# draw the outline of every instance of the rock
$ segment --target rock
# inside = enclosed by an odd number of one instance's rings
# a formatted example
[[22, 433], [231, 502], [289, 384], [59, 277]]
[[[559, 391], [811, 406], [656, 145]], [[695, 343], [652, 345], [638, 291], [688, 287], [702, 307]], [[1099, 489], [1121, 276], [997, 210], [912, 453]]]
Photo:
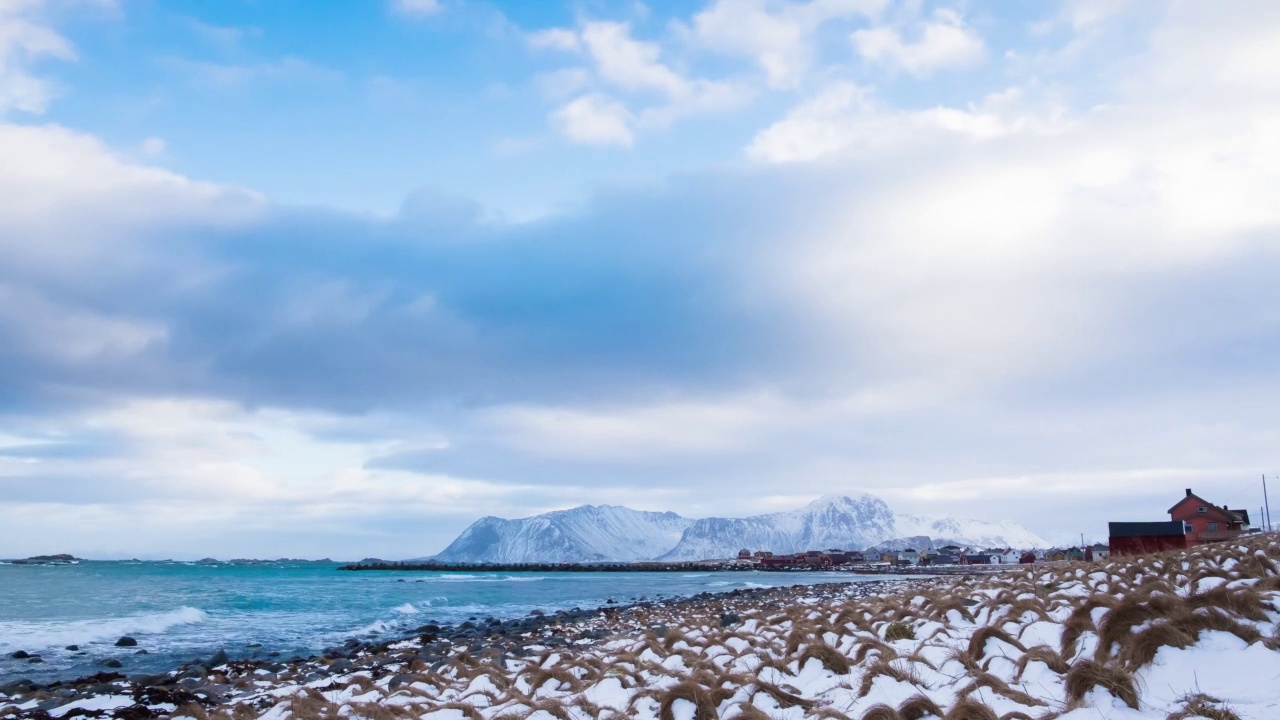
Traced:
[[69, 645], [64, 648], [69, 651], [75, 652], [80, 650], [79, 646], [72, 644], [74, 645]]
[[149, 651], [145, 649], [139, 649], [133, 654], [138, 655], [145, 655], [149, 654]]
[[330, 673], [339, 674], [344, 674], [352, 671], [353, 665], [351, 661], [347, 659], [337, 659], [328, 665], [327, 669]]
[[112, 658], [104, 661], [100, 664], [104, 667], [111, 668], [119, 668], [123, 667], [123, 663], [116, 659]]
[[413, 680], [413, 676], [406, 674], [400, 674], [393, 676], [389, 682], [389, 688], [393, 690], [403, 685], [411, 683]]
[[207, 662], [208, 667], [212, 668], [227, 664], [231, 660], [225, 651], [226, 650], [220, 649], [211, 656]]
[[21, 692], [27, 692], [36, 689], [37, 686], [32, 680], [21, 678], [2, 685], [0, 685], [0, 693], [11, 695]]
[[431, 623], [419, 627], [416, 632], [420, 634], [427, 634], [438, 633], [441, 629], [439, 625]]
[[189, 667], [177, 676], [180, 679], [187, 679], [189, 678], [202, 680], [208, 677], [208, 671], [202, 664], [196, 664]]
[[159, 684], [166, 677], [162, 675], [140, 674], [136, 674], [128, 677], [130, 682], [139, 687], [150, 687]]
[[26, 662], [33, 664], [43, 663], [45, 661], [41, 657], [37, 656], [31, 656]]
[[128, 636], [123, 636], [116, 641], [115, 646], [120, 647], [134, 647], [138, 645], [136, 639]]
[[23, 660], [33, 657], [27, 652], [22, 650], [18, 650], [10, 655], [11, 659]]
[[740, 623], [742, 619], [735, 613], [731, 612], [727, 612], [720, 615], [720, 624], [723, 629]]

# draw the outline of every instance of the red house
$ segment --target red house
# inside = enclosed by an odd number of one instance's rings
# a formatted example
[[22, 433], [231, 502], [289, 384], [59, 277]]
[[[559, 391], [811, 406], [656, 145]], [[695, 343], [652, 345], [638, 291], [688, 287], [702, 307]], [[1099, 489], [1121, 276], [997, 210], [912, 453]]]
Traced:
[[1188, 543], [1192, 545], [1201, 543], [1227, 540], [1242, 534], [1248, 523], [1248, 511], [1238, 510], [1233, 511], [1224, 506], [1215, 506], [1196, 495], [1188, 488], [1184, 497], [1168, 511], [1172, 520], [1186, 523], [1191, 527], [1188, 536]]
[[1189, 534], [1190, 527], [1179, 521], [1167, 522], [1109, 522], [1109, 553], [1114, 556], [1138, 555], [1176, 549], [1184, 549], [1194, 545]]

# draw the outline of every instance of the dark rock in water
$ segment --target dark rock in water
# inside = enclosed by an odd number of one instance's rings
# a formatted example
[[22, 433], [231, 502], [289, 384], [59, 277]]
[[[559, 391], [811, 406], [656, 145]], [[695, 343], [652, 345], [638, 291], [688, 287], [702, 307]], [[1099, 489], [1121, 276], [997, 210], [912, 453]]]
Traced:
[[610, 599], [607, 599], [606, 604], [617, 604], [616, 600], [612, 598], [608, 598]]
[[11, 695], [16, 693], [34, 690], [37, 686], [32, 680], [21, 678], [2, 685], [0, 685], [0, 693]]
[[246, 647], [251, 648], [260, 648], [264, 646], [260, 643], [255, 643], [257, 642], [253, 643], [250, 643], [246, 645]]
[[117, 659], [112, 658], [104, 661], [100, 664], [104, 667], [111, 668], [120, 668], [124, 665]]
[[229, 663], [230, 659], [225, 650], [219, 649], [207, 662], [208, 667], [213, 668]]
[[115, 644], [118, 647], [133, 647], [138, 645], [136, 639], [128, 636], [123, 636], [117, 640]]
[[33, 657], [27, 652], [22, 650], [18, 650], [10, 655], [11, 659], [23, 660]]
[[421, 626], [415, 631], [420, 634], [438, 633], [441, 629], [439, 625], [433, 623]]
[[139, 649], [133, 654], [138, 655], [145, 655], [149, 654], [149, 651], [145, 649]]
[[26, 661], [29, 663], [36, 664], [45, 662], [42, 658], [38, 656], [32, 656]]
[[741, 618], [736, 613], [730, 612], [722, 613], [719, 619], [722, 628], [726, 628], [741, 623]]
[[360, 640], [352, 638], [348, 640], [344, 643], [344, 647], [350, 649], [359, 648], [362, 644]]
[[64, 648], [69, 651], [75, 652], [80, 650], [79, 646], [72, 644], [74, 645], [69, 645]]

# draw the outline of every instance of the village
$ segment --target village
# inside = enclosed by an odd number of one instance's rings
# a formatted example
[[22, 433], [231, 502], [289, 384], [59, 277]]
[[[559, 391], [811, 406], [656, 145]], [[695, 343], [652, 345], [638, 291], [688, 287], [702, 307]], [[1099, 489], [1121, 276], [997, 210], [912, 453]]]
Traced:
[[1181, 498], [1167, 510], [1170, 520], [1112, 522], [1108, 524], [1109, 542], [1058, 548], [984, 548], [964, 547], [952, 544], [934, 548], [921, 548], [848, 550], [838, 549], [814, 550], [791, 554], [776, 554], [768, 550], [741, 549], [735, 559], [703, 561], [706, 567], [729, 564], [763, 570], [845, 569], [855, 571], [912, 568], [932, 568], [958, 566], [982, 566], [1102, 560], [1112, 555], [1123, 556], [1154, 553], [1172, 549], [1187, 549], [1197, 545], [1224, 541], [1261, 532], [1261, 528], [1251, 527], [1248, 511], [1214, 505], [1187, 488]]

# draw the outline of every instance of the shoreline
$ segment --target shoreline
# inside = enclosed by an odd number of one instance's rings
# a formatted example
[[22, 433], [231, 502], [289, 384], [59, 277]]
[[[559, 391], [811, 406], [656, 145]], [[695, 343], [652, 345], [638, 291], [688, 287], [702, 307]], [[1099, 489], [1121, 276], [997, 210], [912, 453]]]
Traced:
[[[338, 567], [337, 571], [356, 572], [439, 572], [443, 573], [528, 572], [595, 573], [600, 572], [635, 573], [648, 572], [754, 572], [781, 573], [828, 572], [855, 575], [958, 576], [989, 574], [1019, 568], [1017, 564], [964, 565], [944, 565], [936, 566], [860, 564], [856, 565], [803, 565], [772, 567], [739, 564], [729, 561], [713, 564], [703, 564], [708, 560], [689, 563], [668, 563], [651, 565], [626, 563], [603, 563], [599, 564], [579, 563], [546, 564], [530, 563], [492, 564], [411, 563], [405, 562], [355, 563]], [[1041, 562], [1036, 564], [1047, 565], [1052, 563]]]
[[1280, 540], [1269, 536], [1150, 555], [1054, 565], [1007, 566], [1008, 573], [937, 577], [897, 578], [728, 591], [528, 617], [514, 622], [472, 622], [372, 645], [354, 640], [318, 656], [273, 663], [234, 661], [222, 655], [151, 678], [101, 675], [0, 696], [0, 720], [153, 720], [678, 720], [900, 720], [926, 717], [973, 720], [1093, 720], [1103, 717], [1149, 720], [1200, 717], [1246, 720], [1273, 718], [1280, 703], [1280, 636]]
[[[19, 677], [0, 682], [0, 720], [45, 720], [50, 717], [101, 716], [105, 709], [74, 708], [64, 714], [49, 714], [62, 707], [84, 703], [96, 697], [131, 698], [113, 717], [135, 720], [158, 717], [173, 706], [194, 703], [207, 708], [238, 702], [258, 691], [261, 683], [316, 682], [367, 671], [376, 680], [419, 663], [427, 670], [437, 671], [460, 653], [476, 658], [521, 659], [551, 650], [582, 650], [627, 633], [666, 628], [659, 620], [709, 614], [730, 623], [742, 612], [780, 609], [798, 597], [829, 597], [840, 594], [866, 598], [912, 586], [931, 584], [936, 578], [856, 580], [759, 588], [745, 588], [687, 596], [529, 614], [508, 620], [486, 617], [453, 624], [427, 624], [402, 637], [371, 642], [354, 638], [310, 657], [232, 659], [222, 649], [208, 659], [181, 664], [166, 672], [125, 674], [112, 669], [82, 677], [39, 683]], [[10, 708], [31, 704], [37, 698], [36, 705], [15, 711]]]

